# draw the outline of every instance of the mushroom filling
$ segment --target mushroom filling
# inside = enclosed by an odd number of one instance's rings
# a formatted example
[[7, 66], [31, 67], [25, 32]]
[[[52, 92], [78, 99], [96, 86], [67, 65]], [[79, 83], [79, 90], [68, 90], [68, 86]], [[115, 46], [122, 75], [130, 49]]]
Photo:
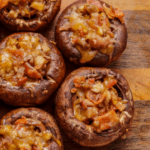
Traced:
[[112, 21], [112, 19], [118, 18], [123, 24], [123, 19], [124, 13], [117, 9], [112, 7], [112, 5], [109, 9], [105, 4], [102, 5], [99, 1], [95, 0], [87, 0], [87, 4], [83, 4], [78, 7], [74, 6], [72, 7], [72, 11], [70, 15], [63, 18], [68, 19], [68, 22], [58, 29], [61, 31], [71, 31], [71, 32], [70, 36], [72, 45], [78, 49], [81, 54], [80, 64], [81, 63], [85, 63], [92, 60], [99, 51], [103, 54], [109, 55], [113, 53], [114, 48], [115, 38], [114, 31], [115, 33], [116, 28]]
[[29, 82], [30, 83], [35, 83], [41, 79], [46, 76], [46, 69], [51, 60], [50, 56], [50, 52], [51, 50], [48, 45], [45, 41], [41, 42], [40, 38], [38, 36], [34, 35], [32, 35], [24, 34], [17, 38], [13, 38], [11, 37], [6, 41], [5, 48], [1, 49], [0, 52], [0, 78], [4, 80], [10, 82], [8, 83], [14, 86], [27, 86]]
[[4, 10], [7, 10], [8, 14], [7, 16], [10, 18], [14, 19], [17, 18], [21, 18], [19, 19], [25, 18], [30, 19], [30, 18], [32, 19], [38, 17], [36, 18], [43, 16], [43, 12], [48, 10], [48, 7], [46, 7], [47, 2], [48, 4], [47, 0], [0, 0], [0, 9], [4, 8]]
[[118, 96], [117, 90], [113, 87], [117, 84], [117, 80], [112, 76], [107, 75], [102, 79], [104, 80], [95, 80], [95, 78], [89, 78], [87, 79], [83, 76], [76, 76], [73, 80], [74, 85], [75, 87], [71, 89], [71, 93], [75, 93], [74, 94], [72, 98], [73, 105], [74, 115], [78, 120], [83, 122], [94, 127], [94, 130], [98, 133], [102, 132], [101, 131], [110, 129], [114, 127], [119, 123], [119, 119], [121, 112], [125, 110], [126, 104], [125, 106], [126, 101], [122, 100], [122, 98]]
[[31, 119], [23, 117], [22, 117], [16, 121], [13, 125], [0, 125], [0, 149], [3, 150], [43, 150], [48, 150], [48, 147], [51, 141], [52, 140], [56, 142], [60, 147], [61, 145], [61, 143], [49, 130], [43, 129], [40, 132], [40, 128], [45, 128], [42, 126], [44, 126], [41, 121], [35, 119]]

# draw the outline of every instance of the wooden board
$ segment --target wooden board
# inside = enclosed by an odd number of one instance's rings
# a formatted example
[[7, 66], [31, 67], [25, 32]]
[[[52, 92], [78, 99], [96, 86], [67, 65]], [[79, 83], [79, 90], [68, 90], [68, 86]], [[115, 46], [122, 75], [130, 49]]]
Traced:
[[[108, 3], [118, 7], [124, 11], [125, 15], [125, 20], [128, 30], [128, 41], [127, 48], [119, 59], [107, 67], [112, 68], [123, 74], [128, 81], [132, 91], [135, 102], [135, 114], [132, 125], [127, 134], [125, 139], [120, 139], [107, 146], [100, 148], [91, 148], [83, 147], [77, 144], [70, 139], [62, 132], [65, 150], [125, 150], [143, 150], [141, 149], [147, 150], [150, 146], [150, 86], [150, 16], [150, 0], [104, 0]], [[41, 33], [45, 36], [50, 40], [54, 40], [55, 25], [60, 14], [63, 9], [68, 5], [76, 0], [62, 0], [61, 10], [51, 25]], [[54, 103], [53, 101], [55, 97], [56, 92], [46, 103], [39, 107], [54, 115]], [[5, 105], [0, 99], [0, 118], [6, 113], [15, 108]], [[12, 33], [6, 29], [0, 24], [0, 40], [4, 39], [7, 36]], [[68, 75], [72, 70], [79, 68], [71, 63], [66, 61], [67, 70], [65, 75]]]

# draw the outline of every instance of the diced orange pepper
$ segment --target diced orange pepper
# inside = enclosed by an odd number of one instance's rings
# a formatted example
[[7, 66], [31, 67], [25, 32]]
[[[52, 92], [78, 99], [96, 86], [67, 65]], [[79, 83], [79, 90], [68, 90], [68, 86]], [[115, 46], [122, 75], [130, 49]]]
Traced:
[[89, 78], [88, 81], [90, 86], [94, 84], [95, 80], [94, 78]]
[[79, 38], [77, 37], [75, 38], [73, 38], [72, 41], [74, 43], [78, 42]]
[[34, 70], [29, 69], [27, 72], [28, 76], [32, 78], [41, 78], [41, 75], [37, 70], [33, 69]]
[[15, 123], [16, 125], [19, 124], [27, 124], [27, 122], [26, 117], [22, 116], [20, 120], [19, 118]]
[[94, 119], [97, 121], [97, 119], [100, 123], [100, 130], [106, 130], [113, 126], [114, 124], [115, 123], [119, 121], [119, 117], [118, 119], [116, 112], [113, 110], [112, 110], [107, 113], [103, 115], [98, 117], [99, 118]]
[[28, 63], [25, 63], [25, 71], [28, 76], [32, 78], [41, 78], [41, 74], [34, 68]]
[[37, 70], [38, 69], [42, 68], [42, 65], [36, 65], [34, 68]]
[[93, 103], [96, 105], [97, 105], [103, 102], [106, 96], [104, 93], [101, 97], [102, 98], [97, 99], [99, 100]]
[[119, 19], [121, 22], [122, 23], [124, 23], [123, 16], [124, 18], [124, 13], [121, 11], [117, 9], [115, 9], [115, 17]]
[[32, 149], [34, 150], [38, 150], [40, 149], [35, 146], [34, 145]]
[[14, 50], [8, 49], [10, 53], [11, 52], [14, 56], [23, 58], [24, 54], [25, 53], [21, 50], [14, 49], [16, 50]]
[[[96, 99], [96, 95], [93, 92], [89, 91], [86, 94], [87, 99], [94, 104], [95, 102], [93, 99]], [[93, 97], [91, 98], [91, 97]], [[92, 99], [92, 98], [94, 98]]]
[[84, 109], [87, 109], [87, 106], [84, 100], [83, 102], [82, 100], [81, 104]]
[[113, 80], [110, 80], [106, 86], [106, 88], [110, 88], [114, 86], [116, 83], [117, 85], [117, 80], [115, 79], [111, 79]]
[[17, 126], [15, 128], [16, 130], [20, 130], [21, 128], [21, 127], [18, 123]]
[[120, 18], [124, 17], [124, 13], [121, 11], [117, 9], [115, 9], [115, 17]]
[[96, 5], [98, 7], [99, 11], [103, 11], [103, 9], [104, 9], [99, 1], [95, 0], [87, 0], [87, 3], [94, 5]]
[[75, 76], [75, 78], [73, 80], [75, 87], [80, 87], [80, 84], [85, 81], [85, 77], [81, 76]]
[[27, 77], [21, 77], [18, 82], [18, 85], [21, 86], [25, 84], [27, 80]]
[[79, 28], [80, 36], [83, 37], [84, 35], [83, 29], [81, 25]]
[[0, 0], [0, 9], [4, 8], [7, 4], [8, 4], [9, 0]]

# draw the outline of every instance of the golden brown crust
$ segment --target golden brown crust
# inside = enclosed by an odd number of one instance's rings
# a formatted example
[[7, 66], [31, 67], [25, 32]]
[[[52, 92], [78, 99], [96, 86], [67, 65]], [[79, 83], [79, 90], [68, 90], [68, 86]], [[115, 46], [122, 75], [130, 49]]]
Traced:
[[[112, 21], [117, 28], [117, 31], [114, 33], [117, 34], [117, 38], [115, 43], [115, 47], [112, 56], [111, 56], [98, 52], [92, 60], [83, 64], [80, 63], [81, 55], [79, 51], [71, 44], [70, 37], [69, 38], [70, 31], [61, 31], [58, 29], [68, 22], [68, 21], [67, 17], [66, 20], [64, 17], [71, 14], [71, 7], [74, 5], [78, 6], [77, 7], [87, 2], [85, 1], [87, 0], [81, 0], [73, 3], [67, 7], [66, 8], [62, 13], [57, 23], [56, 29], [56, 33], [55, 37], [57, 45], [61, 51], [64, 56], [69, 60], [75, 63], [76, 64], [84, 66], [83, 65], [99, 66], [97, 67], [105, 66], [109, 64], [113, 61], [117, 60], [121, 54], [122, 54], [126, 47], [127, 41], [127, 29], [125, 25], [126, 24], [121, 24], [121, 22], [117, 19], [112, 20]], [[99, 0], [102, 4], [104, 3], [107, 5], [105, 6], [109, 6], [108, 4]]]
[[16, 19], [18, 20], [15, 19], [11, 19], [7, 17], [7, 12], [2, 9], [1, 11], [0, 9], [0, 20], [4, 26], [8, 28], [9, 30], [14, 31], [38, 31], [43, 29], [51, 22], [52, 22], [55, 17], [59, 11], [60, 10], [61, 0], [56, 0], [54, 1], [48, 0], [51, 1], [51, 5], [50, 3], [49, 8], [45, 14], [40, 18], [30, 19], [26, 21], [27, 20], [18, 19], [20, 20]]
[[[116, 72], [109, 69], [103, 68], [97, 68], [83, 67], [85, 68], [81, 68], [74, 71], [69, 75], [67, 77], [61, 86], [57, 94], [57, 96], [55, 100], [56, 109], [56, 113], [57, 119], [66, 134], [72, 139], [76, 142], [84, 146], [94, 147], [103, 146], [112, 142], [118, 138], [125, 133], [126, 129], [129, 128], [130, 123], [133, 116], [134, 108], [134, 104], [131, 91], [127, 82], [125, 78], [120, 74]], [[87, 78], [92, 77], [97, 78], [101, 78], [107, 75], [113, 75], [114, 77], [117, 81], [117, 86], [123, 97], [123, 99], [125, 99], [129, 102], [127, 102], [125, 110], [121, 113], [120, 120], [120, 124], [116, 129], [112, 130], [112, 129], [104, 131], [100, 133], [96, 133], [93, 128], [93, 127], [84, 123], [79, 121], [78, 119], [74, 117], [72, 105], [72, 97], [71, 90], [74, 86], [73, 84], [73, 80], [75, 76], [83, 76]]]
[[53, 135], [60, 141], [62, 145], [61, 147], [55, 142], [54, 141], [50, 142], [49, 147], [48, 145], [49, 150], [63, 150], [63, 144], [60, 132], [58, 127], [57, 126], [56, 122], [52, 116], [46, 112], [40, 109], [36, 108], [18, 108], [20, 109], [16, 109], [9, 112], [5, 115], [3, 117], [1, 120], [1, 124], [4, 125], [12, 125], [12, 124], [23, 116], [27, 118], [35, 119], [35, 118], [42, 122], [43, 125], [44, 123], [44, 125], [46, 129], [46, 130], [50, 130]]
[[65, 75], [65, 64], [63, 58], [58, 50], [55, 45], [50, 42], [43, 36], [41, 34], [29, 32], [24, 32], [20, 33], [15, 33], [5, 38], [0, 44], [0, 50], [4, 48], [6, 43], [9, 38], [10, 37], [14, 38], [18, 38], [19, 37], [25, 33], [31, 35], [31, 36], [34, 35], [39, 36], [41, 41], [46, 41], [51, 50], [50, 56], [51, 58], [51, 60], [47, 68], [47, 74], [45, 79], [41, 79], [39, 83], [34, 87], [31, 89], [29, 89], [25, 87], [12, 86], [8, 86], [5, 81], [4, 83], [3, 80], [0, 84], [0, 98], [6, 103], [10, 105], [17, 106], [33, 106], [38, 105], [44, 102], [50, 97], [60, 84], [62, 81]]

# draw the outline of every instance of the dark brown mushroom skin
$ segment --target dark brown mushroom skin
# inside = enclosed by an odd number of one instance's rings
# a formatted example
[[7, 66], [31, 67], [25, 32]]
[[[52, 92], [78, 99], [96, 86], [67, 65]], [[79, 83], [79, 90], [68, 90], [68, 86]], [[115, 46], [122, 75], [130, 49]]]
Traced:
[[3, 125], [12, 125], [14, 123], [23, 116], [27, 118], [35, 119], [35, 118], [40, 121], [41, 121], [44, 126], [45, 126], [46, 130], [50, 130], [51, 133], [61, 142], [62, 146], [60, 147], [57, 143], [52, 140], [52, 143], [51, 141], [48, 147], [49, 150], [63, 150], [63, 143], [59, 129], [57, 126], [55, 119], [48, 113], [40, 109], [36, 108], [18, 108], [20, 109], [16, 109], [9, 112], [5, 115], [3, 117], [1, 120], [0, 124]]
[[[83, 66], [87, 65], [101, 67], [105, 66], [118, 59], [125, 49], [126, 48], [127, 40], [127, 29], [125, 24], [121, 24], [121, 22], [117, 19], [112, 20], [117, 29], [118, 30], [114, 33], [117, 34], [117, 38], [115, 43], [114, 45], [115, 47], [111, 58], [109, 55], [108, 55], [98, 52], [92, 60], [83, 64], [80, 63], [81, 54], [71, 43], [69, 35], [70, 35], [70, 31], [59, 31], [60, 26], [61, 27], [68, 22], [68, 19], [63, 17], [71, 14], [71, 8], [74, 4], [75, 5], [78, 7], [83, 4], [86, 3], [86, 0], [81, 0], [73, 3], [67, 7], [66, 8], [62, 13], [57, 23], [56, 29], [55, 33], [56, 31], [55, 37], [57, 45], [63, 55], [69, 60], [81, 66]], [[109, 5], [99, 0], [102, 4], [104, 3], [106, 4], [107, 7], [111, 7]]]
[[[64, 131], [70, 138], [81, 145], [90, 147], [94, 147], [103, 146], [108, 144], [114, 141], [124, 134], [129, 127], [130, 124], [133, 116], [134, 110], [134, 104], [131, 91], [127, 82], [125, 78], [120, 74], [116, 72], [109, 69], [103, 68], [96, 68], [84, 67], [74, 71], [70, 74], [67, 77], [61, 86], [57, 94], [55, 101], [56, 108], [55, 108], [57, 120]], [[72, 97], [71, 90], [74, 86], [73, 84], [73, 80], [75, 76], [83, 76], [87, 78], [92, 77], [97, 78], [101, 78], [107, 75], [113, 75], [114, 77], [117, 81], [117, 86], [120, 90], [124, 98], [124, 99], [128, 100], [125, 110], [121, 113], [120, 125], [114, 130], [107, 130], [103, 131], [100, 133], [95, 132], [92, 126], [91, 126], [79, 121], [78, 119], [74, 117], [74, 114], [72, 106]]]
[[46, 79], [41, 79], [39, 83], [35, 87], [34, 85], [32, 93], [29, 89], [28, 89], [25, 87], [13, 86], [9, 86], [2, 80], [0, 84], [0, 99], [1, 99], [6, 103], [10, 105], [17, 106], [33, 106], [41, 104], [47, 100], [54, 92], [61, 83], [65, 75], [65, 64], [62, 56], [55, 45], [46, 38], [40, 34], [36, 33], [28, 32], [22, 32], [20, 33], [15, 33], [5, 38], [0, 44], [0, 50], [2, 50], [4, 48], [7, 41], [10, 37], [13, 38], [18, 38], [24, 34], [28, 34], [32, 36], [37, 36], [39, 37], [41, 41], [46, 41], [51, 50], [51, 51], [50, 55], [51, 59], [50, 63], [48, 64], [46, 76], [47, 76]]
[[57, 0], [53, 1], [49, 0], [50, 2], [48, 12], [45, 13], [40, 19], [38, 18], [26, 20], [22, 20], [21, 18], [18, 22], [16, 19], [10, 19], [7, 15], [7, 11], [3, 9], [0, 10], [0, 22], [6, 27], [10, 30], [13, 31], [39, 31], [43, 29], [47, 26], [48, 26], [49, 23], [51, 23], [59, 11], [60, 10], [61, 0]]

